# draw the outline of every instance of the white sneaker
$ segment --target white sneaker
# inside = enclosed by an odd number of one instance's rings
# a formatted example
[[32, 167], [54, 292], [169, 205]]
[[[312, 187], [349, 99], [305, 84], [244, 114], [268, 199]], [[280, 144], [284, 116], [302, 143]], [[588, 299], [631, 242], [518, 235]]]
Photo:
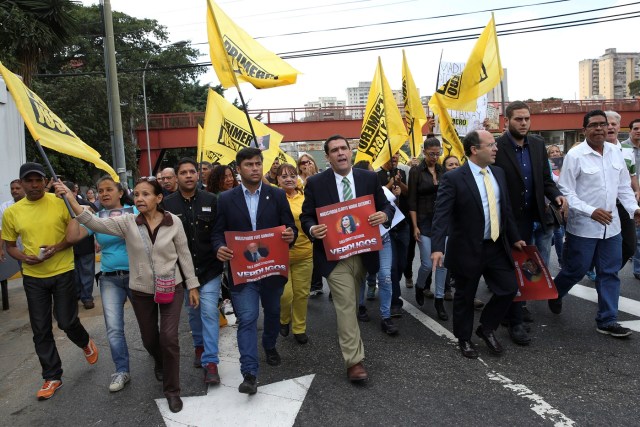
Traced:
[[125, 386], [130, 380], [130, 374], [127, 372], [118, 372], [111, 375], [111, 382], [109, 386], [110, 392], [116, 392], [122, 390]]
[[223, 314], [228, 315], [228, 314], [232, 314], [234, 313], [233, 306], [230, 300], [229, 299], [225, 299], [222, 303], [221, 307], [222, 309]]

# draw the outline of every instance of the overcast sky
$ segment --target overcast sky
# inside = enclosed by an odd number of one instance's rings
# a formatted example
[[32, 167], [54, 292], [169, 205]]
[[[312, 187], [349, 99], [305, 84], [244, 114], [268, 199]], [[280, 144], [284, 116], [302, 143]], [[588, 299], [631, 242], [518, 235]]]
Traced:
[[[267, 48], [277, 53], [289, 52], [304, 49], [411, 36], [485, 26], [490, 18], [490, 12], [481, 12], [452, 17], [433, 19], [418, 19], [437, 16], [479, 11], [494, 7], [497, 31], [621, 14], [629, 15], [640, 11], [640, 1], [572, 0], [552, 3], [548, 0], [493, 0], [486, 2], [463, 0], [454, 1], [414, 0], [332, 0], [293, 1], [221, 0], [217, 3], [235, 22]], [[552, 96], [570, 99], [578, 98], [578, 61], [587, 58], [597, 58], [608, 48], [617, 48], [618, 52], [638, 52], [640, 48], [636, 34], [640, 18], [577, 27], [512, 35], [498, 36], [502, 63], [507, 70], [510, 100], [532, 98], [537, 100]], [[289, 60], [290, 64], [302, 72], [296, 85], [259, 91], [244, 83], [241, 88], [252, 109], [299, 107], [322, 96], [332, 96], [346, 101], [346, 88], [372, 79], [379, 55], [392, 89], [400, 89], [402, 52], [400, 48]], [[112, 9], [140, 18], [152, 18], [167, 27], [172, 42], [190, 40], [202, 53], [201, 62], [210, 62], [206, 26], [206, 0], [111, 0]], [[405, 47], [410, 69], [422, 96], [434, 92], [440, 53], [444, 61], [465, 62], [474, 44], [474, 40]], [[630, 5], [601, 11], [529, 22], [522, 21], [619, 5]], [[408, 19], [415, 21], [385, 25], [372, 25], [357, 29], [331, 30], [339, 27], [358, 26]], [[200, 78], [202, 83], [218, 84], [216, 74], [211, 70]], [[81, 0], [86, 5], [97, 4], [99, 0]], [[230, 89], [226, 98], [233, 99], [235, 90]], [[508, 10], [496, 10], [514, 6], [525, 6]], [[281, 36], [304, 31], [311, 33]], [[514, 23], [508, 26], [499, 24]]]

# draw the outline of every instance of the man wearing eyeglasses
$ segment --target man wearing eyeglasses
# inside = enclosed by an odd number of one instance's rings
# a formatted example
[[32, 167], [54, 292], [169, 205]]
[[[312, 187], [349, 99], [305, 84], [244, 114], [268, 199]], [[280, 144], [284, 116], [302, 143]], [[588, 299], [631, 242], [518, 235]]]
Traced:
[[618, 273], [622, 259], [622, 240], [619, 213], [616, 207], [616, 199], [620, 200], [628, 215], [634, 217], [637, 225], [640, 221], [640, 209], [630, 185], [630, 177], [621, 151], [605, 141], [608, 123], [606, 114], [600, 110], [593, 110], [585, 115], [583, 122], [585, 142], [571, 149], [565, 156], [559, 182], [560, 189], [567, 198], [570, 207], [566, 229], [565, 255], [563, 255], [563, 268], [555, 278], [559, 298], [548, 301], [550, 310], [557, 315], [562, 312], [562, 299], [576, 283], [582, 279], [593, 262], [597, 274], [596, 289], [598, 295], [597, 332], [619, 338], [630, 336], [631, 331], [617, 323], [618, 303], [620, 288]]
[[[549, 220], [545, 197], [564, 210], [566, 201], [553, 180], [551, 173], [544, 140], [536, 135], [529, 134], [530, 124], [530, 111], [526, 102], [514, 101], [506, 107], [505, 118], [507, 129], [497, 140], [498, 148], [495, 164], [505, 171], [511, 206], [521, 238], [529, 244], [536, 244], [544, 262], [548, 264], [551, 242], [553, 235], [553, 219]], [[509, 334], [513, 342], [519, 345], [528, 345], [531, 340], [523, 323], [524, 320], [533, 321], [523, 302], [513, 302], [507, 315]]]
[[178, 187], [178, 182], [176, 173], [174, 168], [169, 167], [162, 170], [160, 179], [160, 183], [163, 188], [163, 193], [164, 197], [165, 197], [177, 191]]

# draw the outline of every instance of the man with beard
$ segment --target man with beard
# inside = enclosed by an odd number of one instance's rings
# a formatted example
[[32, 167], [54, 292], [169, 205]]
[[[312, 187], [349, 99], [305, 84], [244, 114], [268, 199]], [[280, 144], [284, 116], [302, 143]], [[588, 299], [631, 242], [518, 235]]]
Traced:
[[[565, 208], [566, 202], [552, 178], [544, 140], [538, 136], [529, 134], [530, 124], [530, 111], [528, 105], [520, 101], [514, 101], [507, 106], [505, 117], [507, 128], [504, 134], [497, 139], [498, 148], [495, 165], [503, 169], [506, 176], [510, 202], [520, 237], [529, 244], [536, 244], [543, 259], [547, 259], [553, 234], [549, 224], [545, 219], [546, 204], [545, 197], [561, 208]], [[513, 302], [506, 317], [508, 322], [509, 334], [513, 342], [519, 345], [528, 345], [531, 340], [523, 323], [525, 314], [531, 317], [523, 302]], [[542, 231], [534, 239], [534, 227]]]

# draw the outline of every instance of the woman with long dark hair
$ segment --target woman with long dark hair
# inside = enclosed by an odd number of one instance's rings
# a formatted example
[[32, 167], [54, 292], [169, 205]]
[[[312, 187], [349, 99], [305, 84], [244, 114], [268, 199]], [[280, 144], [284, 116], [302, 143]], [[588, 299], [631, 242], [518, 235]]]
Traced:
[[232, 168], [228, 165], [218, 165], [211, 172], [207, 181], [207, 191], [218, 195], [220, 192], [228, 190], [239, 185]]

